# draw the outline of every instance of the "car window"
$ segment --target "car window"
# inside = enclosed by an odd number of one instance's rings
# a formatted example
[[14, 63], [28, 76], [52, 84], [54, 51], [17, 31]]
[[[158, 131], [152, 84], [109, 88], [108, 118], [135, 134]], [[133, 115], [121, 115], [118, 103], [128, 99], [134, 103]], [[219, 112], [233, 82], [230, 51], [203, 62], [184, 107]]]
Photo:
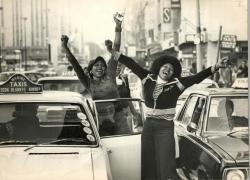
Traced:
[[[27, 140], [35, 143], [39, 143], [48, 142], [52, 140], [65, 139], [79, 139], [79, 141], [71, 141], [72, 145], [74, 144], [87, 145], [91, 145], [96, 143], [96, 138], [94, 134], [93, 127], [85, 111], [81, 106], [76, 104], [62, 103], [13, 103], [11, 104], [0, 104], [0, 141], [12, 141]], [[63, 141], [60, 143], [65, 143], [68, 141]]]
[[191, 96], [186, 103], [184, 111], [183, 111], [177, 120], [178, 121], [182, 123], [183, 124], [187, 125], [191, 120], [194, 110], [195, 107], [197, 102], [198, 98], [197, 96]]
[[40, 73], [34, 73], [36, 72], [32, 73], [25, 73], [25, 76], [30, 80], [34, 82], [37, 82], [38, 79], [43, 77], [44, 76]]
[[0, 81], [6, 81], [13, 75], [15, 74], [13, 73], [1, 73], [0, 76]]
[[39, 81], [39, 84], [43, 84], [43, 89], [46, 90], [52, 90], [69, 91], [81, 93], [85, 91], [85, 89], [83, 85], [81, 84], [79, 80], [48, 80], [46, 81]]
[[213, 97], [215, 98], [211, 98], [210, 106], [208, 116], [207, 126], [206, 130], [209, 131], [214, 131], [227, 132], [231, 131], [235, 128], [239, 128], [248, 127], [248, 98], [246, 97]]
[[118, 99], [120, 100], [104, 101], [96, 101], [95, 104], [96, 113], [98, 118], [99, 132], [100, 136], [126, 135], [137, 133], [142, 131], [142, 124], [144, 120], [144, 117], [142, 113], [141, 102], [138, 100], [132, 100]]
[[197, 125], [197, 129], [200, 130], [201, 130], [203, 120], [202, 122], [202, 120], [204, 112], [205, 104], [205, 98], [203, 97], [199, 97], [194, 109], [194, 113], [193, 113], [191, 121], [195, 123]]

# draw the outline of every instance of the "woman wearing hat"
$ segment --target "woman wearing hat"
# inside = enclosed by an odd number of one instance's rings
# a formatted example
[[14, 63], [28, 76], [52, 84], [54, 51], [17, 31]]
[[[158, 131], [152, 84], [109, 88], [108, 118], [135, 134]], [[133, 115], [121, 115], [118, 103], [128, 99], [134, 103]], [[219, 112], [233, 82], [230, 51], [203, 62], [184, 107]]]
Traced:
[[173, 119], [175, 115], [175, 109], [178, 97], [181, 95], [184, 90], [192, 85], [200, 82], [218, 70], [225, 63], [225, 59], [193, 76], [181, 77], [181, 72], [182, 70], [180, 62], [174, 57], [165, 55], [157, 59], [152, 63], [151, 72], [141, 67], [132, 59], [117, 52], [112, 51], [113, 56], [129, 68], [142, 80], [144, 97], [146, 108], [146, 120], [143, 128], [141, 142], [141, 180], [155, 180], [178, 179], [178, 176], [176, 171], [175, 152], [174, 124]]
[[[107, 66], [107, 64], [103, 57], [99, 56], [93, 60], [90, 61], [88, 66], [87, 68], [87, 72], [90, 74], [86, 74], [86, 69], [84, 71], [83, 69], [70, 50], [68, 46], [68, 42], [69, 38], [65, 35], [62, 35], [61, 39], [63, 48], [69, 61], [74, 69], [78, 77], [81, 82], [88, 90], [94, 100], [101, 99], [106, 99], [119, 98], [119, 95], [118, 90], [116, 84], [116, 74], [117, 62], [113, 59], [111, 58], [108, 64]], [[116, 20], [114, 17], [116, 25], [115, 32], [114, 50], [119, 51], [120, 47], [121, 35], [121, 22]]]
[[[99, 56], [95, 59], [90, 61], [88, 67], [84, 70], [71, 52], [68, 46], [68, 37], [64, 35], [61, 37], [62, 45], [63, 49], [64, 49], [69, 61], [74, 69], [80, 81], [86, 88], [93, 100], [115, 99], [120, 97], [116, 83], [116, 75], [117, 61], [111, 58], [107, 64], [103, 57]], [[100, 130], [103, 130], [103, 135], [120, 134], [129, 132], [129, 128], [127, 122], [126, 124], [126, 119], [122, 118], [115, 118], [118, 112], [117, 105], [114, 105], [114, 103], [99, 103], [97, 107], [97, 111], [99, 112], [99, 118]], [[115, 14], [114, 18], [116, 25], [115, 31], [114, 50], [119, 51], [120, 47], [121, 35], [121, 24], [122, 22], [116, 19]], [[105, 45], [110, 49], [112, 49], [110, 42], [112, 41], [105, 41]]]

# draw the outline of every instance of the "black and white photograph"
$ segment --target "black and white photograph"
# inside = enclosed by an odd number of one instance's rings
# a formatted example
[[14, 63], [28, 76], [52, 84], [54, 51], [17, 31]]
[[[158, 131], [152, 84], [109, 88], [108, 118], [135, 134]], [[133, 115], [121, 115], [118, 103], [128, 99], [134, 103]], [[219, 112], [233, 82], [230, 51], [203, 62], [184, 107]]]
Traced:
[[0, 180], [245, 180], [250, 179], [249, 154], [248, 43], [248, 0], [0, 0]]

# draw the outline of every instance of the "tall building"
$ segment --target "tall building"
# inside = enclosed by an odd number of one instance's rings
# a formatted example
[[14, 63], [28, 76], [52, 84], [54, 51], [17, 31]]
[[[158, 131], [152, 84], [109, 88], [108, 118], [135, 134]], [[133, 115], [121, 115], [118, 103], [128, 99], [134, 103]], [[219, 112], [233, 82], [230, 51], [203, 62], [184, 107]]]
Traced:
[[76, 37], [72, 45], [73, 51], [80, 54], [82, 44], [81, 39], [82, 33], [80, 29], [71, 23], [71, 11], [73, 11], [70, 0], [28, 0], [0, 0], [0, 8], [1, 6], [0, 14], [2, 38], [1, 39], [3, 59], [2, 64], [6, 66], [6, 68], [14, 66], [15, 64], [22, 63], [23, 67], [32, 65], [47, 64], [51, 63], [56, 66], [58, 64], [58, 60], [62, 60], [63, 54], [61, 51], [60, 35], [65, 34]]

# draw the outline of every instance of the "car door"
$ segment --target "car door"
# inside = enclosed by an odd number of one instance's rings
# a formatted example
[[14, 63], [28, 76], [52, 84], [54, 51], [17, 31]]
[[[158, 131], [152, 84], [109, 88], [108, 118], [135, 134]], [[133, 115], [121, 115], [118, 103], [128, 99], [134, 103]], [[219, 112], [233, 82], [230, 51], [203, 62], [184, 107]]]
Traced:
[[[95, 102], [95, 112], [97, 116], [98, 120], [97, 127], [98, 125], [101, 138], [101, 142], [103, 146], [107, 149], [109, 158], [112, 175], [114, 180], [141, 180], [141, 173], [140, 175], [141, 168], [141, 134], [142, 126], [135, 126], [134, 121], [136, 118], [135, 116], [131, 116], [127, 111], [129, 107], [124, 107], [123, 101], [129, 101], [133, 106], [137, 113], [139, 113], [139, 117], [144, 122], [144, 117], [142, 107], [142, 102], [138, 99], [125, 99], [121, 100], [117, 101], [117, 100], [111, 101], [101, 101]], [[118, 103], [118, 104], [122, 103], [122, 111], [123, 115], [118, 116], [119, 120], [123, 120], [131, 121], [132, 117], [132, 126], [130, 125], [131, 131], [127, 132], [123, 130], [119, 132], [112, 134], [102, 134], [101, 128], [103, 127], [104, 122], [107, 118], [111, 118], [113, 117], [118, 118], [114, 114], [121, 109], [115, 105], [115, 112], [112, 112], [112, 108], [108, 107], [110, 103]], [[106, 109], [108, 113], [105, 114], [103, 109], [97, 108], [98, 103], [104, 103]], [[118, 120], [116, 118], [115, 122]]]
[[204, 169], [205, 168], [201, 166], [201, 159], [202, 159], [204, 155], [203, 150], [204, 149], [202, 139], [200, 136], [201, 123], [199, 122], [202, 121], [204, 110], [204, 105], [200, 114], [198, 123], [197, 124], [198, 126], [196, 130], [192, 132], [187, 131], [187, 126], [188, 126], [190, 122], [192, 122], [194, 118], [198, 118], [194, 116], [194, 112], [197, 107], [200, 98], [205, 98], [197, 95], [191, 95], [189, 97], [180, 111], [180, 112], [176, 118], [176, 131], [178, 136], [180, 152], [179, 165], [184, 171], [184, 172], [188, 179], [197, 178], [202, 173]]

